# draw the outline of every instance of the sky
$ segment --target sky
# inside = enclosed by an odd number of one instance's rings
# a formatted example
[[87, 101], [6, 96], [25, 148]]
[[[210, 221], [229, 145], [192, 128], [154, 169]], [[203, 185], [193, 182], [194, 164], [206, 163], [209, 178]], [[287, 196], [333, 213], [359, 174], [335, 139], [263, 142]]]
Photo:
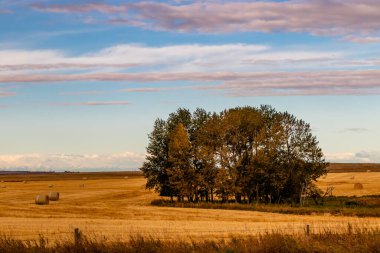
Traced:
[[380, 0], [340, 0], [242, 1], [212, 0], [208, 1], [174, 0], [149, 1], [113, 0], [106, 1], [72, 0], [57, 1], [47, 0], [0, 0], [0, 170], [69, 170], [76, 171], [137, 169], [145, 159], [148, 137], [156, 118], [165, 118], [180, 106], [193, 110], [199, 107], [218, 112], [236, 106], [257, 106], [268, 104], [280, 111], [287, 111], [311, 124], [312, 129], [328, 162], [380, 162]]

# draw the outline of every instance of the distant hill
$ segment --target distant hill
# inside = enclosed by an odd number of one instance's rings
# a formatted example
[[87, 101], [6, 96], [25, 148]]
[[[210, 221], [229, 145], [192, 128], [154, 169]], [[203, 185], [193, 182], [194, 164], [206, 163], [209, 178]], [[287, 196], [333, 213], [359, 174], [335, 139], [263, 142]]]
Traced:
[[374, 172], [380, 172], [380, 163], [330, 163], [329, 170], [330, 173], [334, 173], [353, 172], [365, 172], [369, 171]]

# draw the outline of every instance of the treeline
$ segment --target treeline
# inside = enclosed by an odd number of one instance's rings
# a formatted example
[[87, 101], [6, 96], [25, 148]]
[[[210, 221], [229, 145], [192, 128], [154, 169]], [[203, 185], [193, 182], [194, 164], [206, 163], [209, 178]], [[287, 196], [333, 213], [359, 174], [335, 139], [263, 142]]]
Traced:
[[279, 112], [270, 106], [252, 107], [236, 107], [217, 113], [211, 113], [199, 108], [192, 113], [188, 110], [181, 108], [170, 114], [167, 120], [157, 119], [154, 124], [153, 130], [149, 136], [149, 144], [147, 148], [147, 157], [141, 169], [147, 180], [146, 188], [155, 189], [161, 196], [176, 197], [180, 202], [186, 199], [190, 202], [207, 201], [214, 201], [216, 197], [223, 202], [231, 200], [238, 202], [272, 202], [279, 203], [286, 202], [299, 203], [308, 192], [316, 190], [313, 182], [319, 177], [327, 172], [328, 165], [325, 161], [316, 137], [312, 135], [310, 125], [305, 122], [286, 112]]

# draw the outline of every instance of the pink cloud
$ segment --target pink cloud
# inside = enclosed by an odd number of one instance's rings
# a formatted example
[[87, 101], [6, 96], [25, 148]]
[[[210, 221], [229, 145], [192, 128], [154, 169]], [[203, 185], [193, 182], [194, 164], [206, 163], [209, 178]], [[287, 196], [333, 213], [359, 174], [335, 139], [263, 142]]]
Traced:
[[[152, 92], [185, 89], [189, 89], [201, 91], [218, 92], [233, 96], [261, 96], [278, 95], [282, 96], [287, 95], [347, 95], [370, 94], [380, 94], [380, 70], [346, 70], [344, 71], [326, 71], [304, 72], [263, 72], [253, 73], [225, 72], [203, 73], [199, 72], [185, 73], [110, 73], [57, 75], [53, 74], [37, 75], [0, 76], [0, 82], [4, 83], [9, 82], [19, 82], [23, 83], [30, 82], [38, 82], [81, 81], [112, 81], [116, 82], [127, 81], [131, 81], [140, 83], [153, 82], [159, 83], [185, 81], [197, 82], [193, 85], [173, 87], [142, 87], [120, 90], [117, 92]], [[120, 105], [120, 102], [94, 102], [92, 103], [84, 103], [78, 105]], [[127, 104], [125, 101], [121, 104]]]
[[113, 13], [117, 13], [124, 12], [128, 11], [128, 6], [126, 5], [114, 6], [105, 4], [97, 3], [90, 3], [79, 5], [60, 5], [56, 4], [46, 5], [45, 5], [37, 3], [30, 5], [36, 10], [45, 12], [62, 13], [71, 13], [75, 12], [80, 13], [90, 12]]
[[194, 89], [195, 86], [179, 86], [175, 87], [150, 87], [132, 88], [124, 89], [117, 91], [120, 92], [154, 92], [169, 91]]
[[0, 14], [12, 14], [13, 12], [13, 11], [6, 9], [0, 9]]
[[[32, 74], [8, 75], [6, 74], [0, 75], [0, 83], [7, 83], [34, 82], [49, 82], [72, 81], [126, 81], [149, 82], [186, 81], [198, 81], [202, 82], [217, 81], [234, 81], [239, 80], [241, 84], [247, 84], [251, 85], [254, 80], [256, 86], [269, 86], [268, 81], [277, 81], [281, 80], [282, 84], [299, 85], [299, 82], [294, 83], [294, 81], [304, 80], [302, 86], [311, 86], [318, 84], [329, 86], [333, 85], [350, 86], [350, 85], [363, 87], [372, 86], [379, 86], [380, 70], [342, 70], [340, 71], [325, 71], [303, 72], [212, 72], [208, 73], [202, 72], [166, 72], [122, 73], [105, 72], [101, 73], [67, 74]], [[242, 81], [249, 81], [248, 83]]]
[[16, 95], [16, 93], [15, 92], [11, 92], [3, 91], [0, 90], [0, 97], [7, 97]]
[[81, 91], [77, 92], [63, 92], [59, 94], [64, 96], [68, 95], [70, 96], [73, 95], [98, 95], [111, 94], [116, 92], [113, 91]]
[[125, 24], [131, 26], [137, 26], [149, 29], [165, 30], [183, 32], [221, 33], [243, 31], [273, 32], [277, 31], [300, 32], [306, 32], [316, 35], [328, 35], [365, 34], [378, 33], [380, 25], [380, 2], [373, 0], [326, 0], [320, 1], [316, 0], [304, 1], [293, 0], [284, 2], [261, 1], [241, 2], [208, 1], [172, 5], [168, 3], [148, 2], [129, 3], [122, 5], [92, 4], [60, 5], [32, 5], [35, 10], [48, 12], [79, 13], [99, 12], [105, 14], [104, 18], [111, 24]]
[[50, 64], [26, 64], [0, 65], [0, 70], [12, 70], [10, 71], [19, 70], [41, 70], [62, 69], [79, 69], [100, 68], [124, 68], [124, 69], [138, 66], [138, 64], [127, 64], [129, 63], [121, 64], [96, 64], [76, 63], [54, 63]]
[[351, 36], [347, 36], [343, 38], [343, 40], [350, 41], [356, 43], [364, 43], [362, 44], [369, 43], [380, 43], [380, 37], [369, 36], [361, 37]]

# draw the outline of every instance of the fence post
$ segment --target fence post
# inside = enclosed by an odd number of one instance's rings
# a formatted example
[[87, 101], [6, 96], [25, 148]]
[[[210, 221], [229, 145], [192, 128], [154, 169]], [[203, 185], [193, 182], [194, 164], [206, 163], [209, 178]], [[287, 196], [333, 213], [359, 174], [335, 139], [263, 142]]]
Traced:
[[74, 231], [74, 238], [75, 244], [79, 244], [80, 240], [80, 233], [79, 228], [75, 228]]
[[306, 226], [306, 241], [308, 246], [310, 246], [310, 240], [309, 242], [310, 237], [309, 239], [310, 233], [310, 226], [308, 223]]

